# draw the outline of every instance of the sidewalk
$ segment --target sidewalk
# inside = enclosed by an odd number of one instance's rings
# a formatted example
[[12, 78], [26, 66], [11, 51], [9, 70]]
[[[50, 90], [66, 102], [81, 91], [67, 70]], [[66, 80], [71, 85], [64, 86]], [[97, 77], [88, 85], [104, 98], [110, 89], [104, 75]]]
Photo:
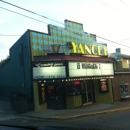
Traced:
[[97, 103], [92, 104], [77, 108], [73, 109], [57, 110], [46, 110], [35, 112], [30, 112], [23, 114], [22, 115], [22, 116], [35, 118], [44, 119], [48, 119], [65, 120], [72, 119], [80, 117], [96, 115], [100, 114], [104, 114], [116, 112], [128, 110], [130, 110], [130, 101], [125, 101], [121, 102], [117, 102], [110, 104], [95, 104]]
[[2, 101], [0, 99], [0, 121], [9, 119], [12, 118], [10, 119], [15, 118], [16, 118], [16, 112], [12, 111], [10, 106], [10, 102]]

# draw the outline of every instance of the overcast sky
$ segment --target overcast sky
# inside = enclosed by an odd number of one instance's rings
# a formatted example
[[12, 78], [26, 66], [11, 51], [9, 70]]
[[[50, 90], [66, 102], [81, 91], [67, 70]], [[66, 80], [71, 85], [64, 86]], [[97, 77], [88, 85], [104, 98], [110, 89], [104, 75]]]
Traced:
[[[2, 36], [5, 35], [21, 35], [28, 29], [37, 30], [35, 31], [46, 32], [47, 34], [47, 24], [52, 24], [58, 26], [62, 26], [63, 28], [63, 25], [53, 21], [54, 20], [61, 22], [59, 23], [64, 23], [65, 18], [66, 19], [77, 22], [82, 23], [84, 28], [84, 31], [89, 33], [96, 34], [96, 35], [109, 40], [114, 41], [127, 46], [130, 46], [130, 0], [8, 0], [9, 1], [5, 0], [6, 1], [13, 4], [24, 8], [39, 14], [47, 17], [48, 19], [38, 16], [22, 10], [10, 5], [0, 1], [0, 60], [6, 58], [9, 54], [9, 48], [18, 40], [20, 36]], [[129, 50], [130, 48], [122, 46], [118, 44], [110, 42], [106, 40], [100, 39], [96, 39], [99, 41], [103, 42], [108, 43], [108, 50], [110, 53], [115, 51], [115, 48], [119, 48], [119, 46], [122, 50], [122, 53], [130, 55]], [[39, 22], [11, 12], [4, 9], [8, 9], [28, 16], [36, 19], [41, 21], [43, 22]]]

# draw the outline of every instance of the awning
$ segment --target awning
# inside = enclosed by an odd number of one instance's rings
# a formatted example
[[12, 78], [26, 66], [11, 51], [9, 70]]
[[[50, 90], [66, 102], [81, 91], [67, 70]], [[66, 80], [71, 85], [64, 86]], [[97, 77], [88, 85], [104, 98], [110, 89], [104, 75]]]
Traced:
[[70, 55], [67, 55], [63, 56], [65, 55], [59, 56], [60, 55], [56, 56], [58, 55], [54, 56], [50, 55], [52, 56], [34, 56], [34, 61], [45, 60], [72, 60], [87, 61], [100, 61], [107, 62], [111, 62], [113, 61], [109, 58], [105, 57], [96, 57], [82, 56], [78, 56], [72, 55], [74, 56]]

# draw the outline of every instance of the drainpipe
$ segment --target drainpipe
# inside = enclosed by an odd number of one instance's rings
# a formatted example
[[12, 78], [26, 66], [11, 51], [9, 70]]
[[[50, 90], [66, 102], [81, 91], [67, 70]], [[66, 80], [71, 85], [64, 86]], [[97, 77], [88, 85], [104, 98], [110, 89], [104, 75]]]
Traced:
[[25, 67], [24, 62], [24, 58], [23, 54], [24, 56], [23, 49], [23, 44], [20, 44], [22, 48], [22, 55], [23, 67], [23, 79], [24, 81], [22, 86], [26, 89], [27, 88], [26, 84], [25, 73]]

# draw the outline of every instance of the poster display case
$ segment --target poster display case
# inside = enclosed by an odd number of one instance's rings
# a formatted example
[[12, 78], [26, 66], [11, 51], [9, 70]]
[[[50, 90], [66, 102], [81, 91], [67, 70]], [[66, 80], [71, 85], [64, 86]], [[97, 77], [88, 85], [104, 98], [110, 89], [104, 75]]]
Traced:
[[108, 81], [107, 79], [100, 79], [99, 82], [99, 92], [101, 93], [105, 93], [109, 92]]
[[129, 83], [123, 83], [119, 85], [120, 89], [121, 98], [126, 98], [130, 97], [129, 87]]
[[39, 104], [43, 104], [46, 103], [46, 97], [45, 88], [45, 84], [41, 83], [38, 84], [39, 92]]

